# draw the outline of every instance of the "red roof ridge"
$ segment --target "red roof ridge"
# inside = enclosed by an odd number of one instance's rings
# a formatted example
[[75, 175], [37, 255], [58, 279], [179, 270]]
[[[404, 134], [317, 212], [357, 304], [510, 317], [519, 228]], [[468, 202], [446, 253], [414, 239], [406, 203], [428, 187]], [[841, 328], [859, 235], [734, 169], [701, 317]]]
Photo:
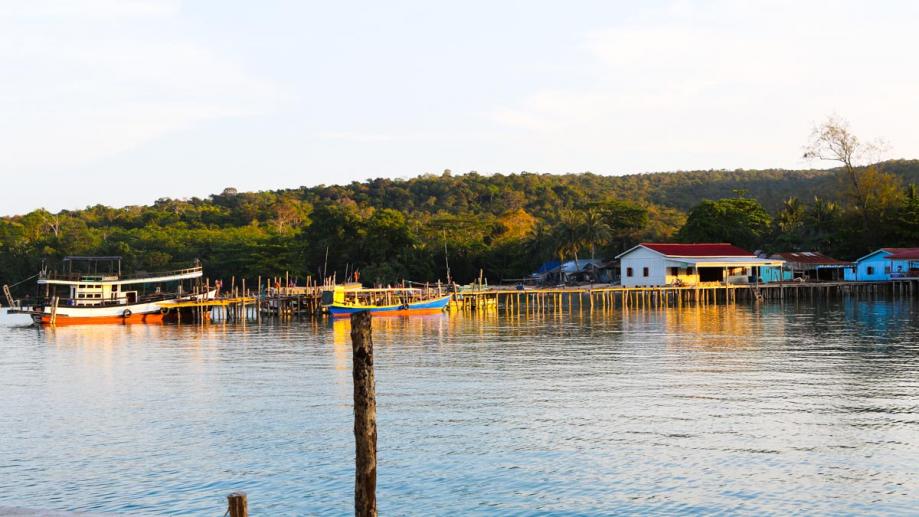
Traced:
[[755, 257], [755, 254], [751, 252], [729, 243], [661, 243], [643, 242], [638, 245], [667, 256], [672, 256], [687, 257], [696, 256], [719, 257]]
[[643, 242], [639, 245], [670, 245], [691, 246], [714, 245], [724, 245], [733, 246], [733, 244], [725, 242], [716, 242], [694, 243], [683, 243], [661, 242]]
[[892, 260], [905, 259], [910, 260], [919, 259], [919, 246], [914, 248], [882, 248], [882, 250], [892, 253], [884, 258]]

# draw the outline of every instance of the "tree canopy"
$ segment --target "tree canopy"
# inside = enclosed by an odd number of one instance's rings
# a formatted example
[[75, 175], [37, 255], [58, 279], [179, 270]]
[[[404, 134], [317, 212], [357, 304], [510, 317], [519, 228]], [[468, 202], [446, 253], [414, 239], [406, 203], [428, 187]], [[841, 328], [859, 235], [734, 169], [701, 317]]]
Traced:
[[[523, 277], [545, 261], [557, 259], [609, 258], [639, 241], [707, 240], [728, 241], [747, 248], [768, 250], [813, 249], [853, 259], [876, 246], [916, 245], [919, 232], [919, 197], [913, 184], [919, 183], [919, 161], [894, 161], [871, 165], [875, 172], [856, 171], [869, 198], [858, 197], [842, 187], [848, 178], [846, 168], [831, 170], [700, 171], [613, 176], [588, 173], [556, 175], [531, 173], [482, 175], [477, 173], [425, 175], [406, 180], [374, 179], [347, 184], [260, 192], [239, 192], [231, 187], [204, 199], [160, 199], [150, 205], [115, 208], [100, 205], [52, 213], [41, 208], [25, 214], [0, 218], [0, 283], [14, 283], [35, 273], [46, 259], [52, 265], [66, 255], [123, 255], [126, 269], [149, 271], [185, 265], [200, 257], [210, 277], [273, 275], [287, 271], [299, 279], [360, 271], [362, 281], [388, 284], [405, 279], [426, 281], [445, 280], [447, 258], [453, 278], [463, 283], [479, 276], [480, 272], [493, 279]], [[869, 188], [872, 177], [881, 178]]]

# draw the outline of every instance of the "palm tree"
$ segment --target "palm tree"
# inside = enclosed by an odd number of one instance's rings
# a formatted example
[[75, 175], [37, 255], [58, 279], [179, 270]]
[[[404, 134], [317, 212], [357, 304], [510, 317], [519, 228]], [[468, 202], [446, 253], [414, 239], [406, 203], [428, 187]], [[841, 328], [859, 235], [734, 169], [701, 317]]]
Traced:
[[830, 246], [831, 236], [835, 234], [841, 213], [841, 209], [839, 204], [834, 202], [825, 200], [815, 195], [813, 204], [806, 214], [808, 232], [812, 243], [821, 251], [826, 251]]
[[584, 226], [581, 218], [578, 213], [568, 211], [561, 213], [561, 218], [555, 229], [555, 250], [563, 264], [566, 256], [573, 255], [575, 264], [575, 271], [579, 270], [578, 252], [584, 247], [586, 240], [584, 236]]
[[584, 212], [580, 222], [581, 228], [580, 234], [585, 242], [589, 245], [591, 253], [591, 260], [595, 259], [595, 250], [596, 246], [606, 244], [612, 238], [612, 230], [606, 221], [603, 213], [598, 207], [591, 207]]

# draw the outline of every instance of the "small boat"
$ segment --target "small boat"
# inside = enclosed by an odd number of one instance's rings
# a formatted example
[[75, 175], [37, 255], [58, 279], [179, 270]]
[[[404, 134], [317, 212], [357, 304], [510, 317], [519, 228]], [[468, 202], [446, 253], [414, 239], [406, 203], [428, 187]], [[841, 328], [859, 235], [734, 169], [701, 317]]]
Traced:
[[450, 303], [451, 295], [435, 291], [426, 291], [421, 289], [405, 288], [388, 288], [366, 289], [357, 284], [335, 285], [334, 288], [323, 291], [322, 305], [325, 311], [333, 317], [345, 317], [357, 312], [368, 311], [375, 316], [395, 316], [429, 314], [435, 314], [443, 312]]
[[165, 306], [179, 302], [213, 299], [216, 295], [216, 290], [202, 290], [200, 283], [203, 273], [200, 265], [185, 269], [159, 273], [146, 273], [131, 275], [121, 275], [121, 257], [65, 257], [63, 272], [42, 270], [38, 276], [38, 295], [35, 302], [21, 299], [9, 313], [29, 314], [35, 323], [41, 325], [107, 324], [112, 323], [162, 323], [167, 311]]

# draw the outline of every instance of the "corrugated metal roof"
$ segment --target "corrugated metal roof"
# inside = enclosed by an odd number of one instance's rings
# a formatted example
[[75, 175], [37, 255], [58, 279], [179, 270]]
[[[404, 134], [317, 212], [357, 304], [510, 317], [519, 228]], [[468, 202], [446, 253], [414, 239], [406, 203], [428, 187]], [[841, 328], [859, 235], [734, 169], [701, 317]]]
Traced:
[[883, 248], [883, 250], [892, 253], [884, 258], [891, 260], [914, 260], [919, 259], [919, 248]]
[[803, 252], [785, 252], [772, 254], [772, 257], [780, 258], [788, 262], [792, 262], [810, 264], [822, 264], [845, 265], [850, 265], [851, 262], [842, 261], [825, 255], [819, 252], [805, 251]]
[[693, 243], [687, 244], [665, 243], [642, 243], [639, 245], [647, 248], [667, 256], [674, 257], [756, 257], [753, 253], [728, 243]]
[[560, 266], [561, 271], [566, 274], [571, 274], [583, 272], [589, 267], [596, 268], [602, 267], [603, 261], [599, 259], [581, 259], [577, 261], [577, 266], [574, 260], [568, 261], [564, 263]]

